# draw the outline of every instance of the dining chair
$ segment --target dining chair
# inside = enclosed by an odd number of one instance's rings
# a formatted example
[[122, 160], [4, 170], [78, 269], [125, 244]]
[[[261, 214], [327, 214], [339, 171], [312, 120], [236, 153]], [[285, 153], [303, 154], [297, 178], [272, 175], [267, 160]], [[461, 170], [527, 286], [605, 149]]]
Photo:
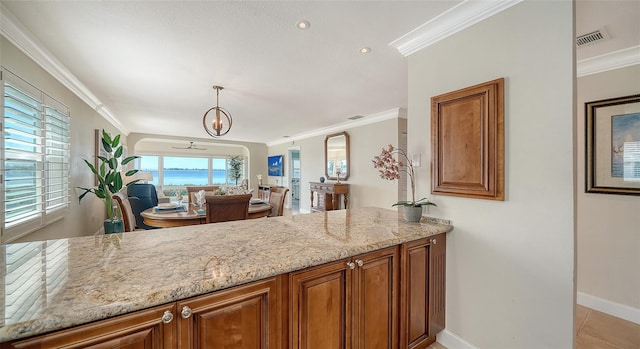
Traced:
[[124, 232], [131, 232], [135, 230], [136, 226], [136, 220], [132, 210], [131, 205], [126, 194], [119, 192], [111, 196], [118, 204], [120, 208], [123, 221], [124, 225]]
[[188, 195], [188, 199], [190, 204], [194, 204], [195, 202], [195, 194], [201, 190], [205, 190], [205, 194], [208, 195], [212, 195], [215, 190], [219, 189], [219, 186], [186, 186], [187, 191]]
[[206, 196], [206, 223], [212, 223], [239, 220], [246, 220], [248, 217], [249, 202], [252, 196], [251, 194], [244, 194], [242, 195], [210, 195]]
[[141, 212], [152, 207], [157, 206], [159, 202], [156, 189], [153, 184], [143, 183], [134, 183], [136, 184], [129, 185], [127, 189], [127, 194], [136, 222], [136, 227], [143, 229], [154, 229], [158, 227], [152, 227], [145, 224]]
[[268, 217], [283, 216], [284, 210], [284, 204], [286, 197], [286, 195], [289, 189], [285, 187], [272, 187], [271, 192], [269, 198], [269, 203], [272, 207], [271, 213]]

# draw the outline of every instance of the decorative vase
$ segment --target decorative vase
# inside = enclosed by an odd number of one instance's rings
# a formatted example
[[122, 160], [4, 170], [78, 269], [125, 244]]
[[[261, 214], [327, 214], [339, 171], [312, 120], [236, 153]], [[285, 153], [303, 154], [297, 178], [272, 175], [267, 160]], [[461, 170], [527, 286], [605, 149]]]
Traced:
[[124, 225], [122, 220], [112, 220], [108, 219], [104, 221], [104, 228], [105, 234], [119, 233], [124, 232]]
[[406, 221], [411, 222], [419, 222], [421, 219], [423, 210], [422, 206], [404, 206], [403, 209], [403, 214]]
[[320, 177], [319, 179], [321, 183], [324, 183], [325, 181], [325, 177]]

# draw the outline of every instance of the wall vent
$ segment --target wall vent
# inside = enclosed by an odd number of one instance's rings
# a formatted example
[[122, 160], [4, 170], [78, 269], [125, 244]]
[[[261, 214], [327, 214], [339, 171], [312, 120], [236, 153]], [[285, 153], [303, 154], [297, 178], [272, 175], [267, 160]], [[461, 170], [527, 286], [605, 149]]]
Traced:
[[609, 39], [608, 33], [604, 29], [600, 29], [593, 32], [579, 36], [577, 37], [576, 42], [578, 47], [580, 47], [595, 44], [602, 41]]

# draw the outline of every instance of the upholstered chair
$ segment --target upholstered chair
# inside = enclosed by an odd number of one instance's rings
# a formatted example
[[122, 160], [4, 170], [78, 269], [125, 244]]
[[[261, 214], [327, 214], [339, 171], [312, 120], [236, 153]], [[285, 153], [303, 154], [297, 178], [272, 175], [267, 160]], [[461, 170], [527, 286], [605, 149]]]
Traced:
[[245, 194], [241, 195], [206, 195], [206, 223], [212, 223], [248, 219], [248, 214], [249, 202], [252, 196], [251, 194]]
[[272, 207], [271, 213], [268, 217], [282, 216], [284, 212], [284, 204], [286, 197], [286, 195], [289, 189], [285, 187], [272, 187], [271, 192], [269, 198], [269, 203]]
[[127, 193], [132, 211], [135, 217], [136, 225], [138, 228], [145, 229], [154, 229], [157, 227], [152, 227], [145, 224], [141, 213], [145, 210], [157, 206], [159, 201], [158, 200], [157, 192], [155, 186], [152, 184], [137, 183], [128, 186]]
[[129, 201], [127, 196], [123, 192], [118, 192], [111, 197], [118, 203], [120, 208], [123, 221], [124, 225], [124, 232], [131, 232], [135, 230], [136, 226], [136, 220], [134, 215]]

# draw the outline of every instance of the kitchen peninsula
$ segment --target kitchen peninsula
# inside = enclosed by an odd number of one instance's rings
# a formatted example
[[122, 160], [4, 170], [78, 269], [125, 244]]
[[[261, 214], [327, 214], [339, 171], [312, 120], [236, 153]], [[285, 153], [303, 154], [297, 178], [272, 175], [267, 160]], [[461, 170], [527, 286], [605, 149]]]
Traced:
[[[200, 343], [226, 332], [212, 335], [214, 325], [244, 327], [232, 337], [248, 341], [248, 333], [254, 334], [259, 347], [284, 348], [304, 348], [311, 340], [328, 341], [318, 347], [334, 347], [334, 341], [352, 341], [354, 347], [365, 347], [364, 341], [379, 340], [386, 348], [408, 347], [412, 342], [435, 338], [435, 333], [444, 326], [444, 264], [445, 234], [454, 228], [446, 222], [424, 218], [421, 223], [406, 223], [397, 211], [377, 208], [360, 208], [302, 215], [229, 222], [148, 231], [16, 244], [2, 246], [2, 301], [5, 309], [0, 327], [0, 343], [31, 337], [23, 342], [3, 343], [3, 348], [51, 348], [74, 341], [109, 348], [124, 341], [153, 343], [152, 348], [176, 348], [175, 343]], [[12, 261], [11, 256], [24, 249], [41, 265], [28, 267], [41, 274], [28, 279], [21, 261]], [[373, 321], [359, 312], [363, 309], [383, 314], [383, 331], [370, 332]], [[421, 318], [424, 333], [415, 332], [421, 327], [407, 322]], [[26, 290], [35, 290], [34, 297], [20, 296]], [[384, 332], [373, 339], [362, 334]]]

